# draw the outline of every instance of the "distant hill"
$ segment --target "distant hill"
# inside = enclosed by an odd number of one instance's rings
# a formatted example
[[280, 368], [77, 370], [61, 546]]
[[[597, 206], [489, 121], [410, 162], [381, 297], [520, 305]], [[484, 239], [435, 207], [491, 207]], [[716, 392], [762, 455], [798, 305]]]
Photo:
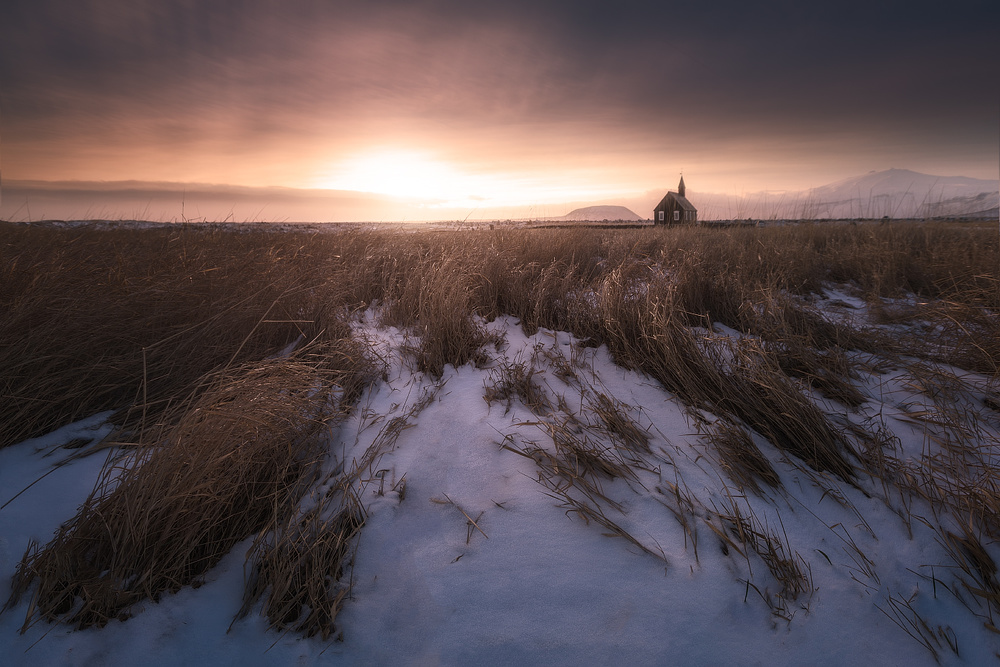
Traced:
[[752, 193], [737, 196], [689, 191], [688, 197], [699, 210], [699, 219], [833, 219], [930, 218], [941, 217], [964, 218], [996, 218], [998, 209], [998, 181], [956, 176], [951, 177], [930, 175], [904, 169], [888, 169], [846, 179], [803, 191], [772, 191]]
[[949, 217], [962, 218], [995, 219], [1000, 213], [997, 191], [980, 193], [973, 195], [953, 197], [939, 201], [931, 202], [926, 205], [926, 217]]
[[993, 181], [956, 176], [952, 177], [935, 176], [904, 169], [890, 169], [870, 172], [865, 175], [846, 179], [811, 190], [802, 202], [804, 212], [813, 214], [806, 217], [861, 217], [865, 218], [934, 217], [940, 215], [965, 215], [978, 213], [996, 207], [997, 181]]
[[592, 221], [613, 220], [636, 221], [643, 219], [631, 210], [623, 206], [603, 205], [605, 206], [594, 206], [579, 208], [572, 211], [566, 215], [556, 218], [557, 220], [574, 221]]

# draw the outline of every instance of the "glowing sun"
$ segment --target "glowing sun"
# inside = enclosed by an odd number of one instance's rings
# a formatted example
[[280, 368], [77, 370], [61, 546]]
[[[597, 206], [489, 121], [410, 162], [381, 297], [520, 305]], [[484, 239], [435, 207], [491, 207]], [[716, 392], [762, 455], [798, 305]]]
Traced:
[[558, 171], [555, 179], [551, 173], [526, 172], [522, 173], [485, 172], [462, 168], [455, 164], [440, 159], [430, 152], [393, 149], [371, 149], [336, 162], [320, 172], [312, 183], [318, 188], [378, 194], [411, 200], [421, 208], [459, 208], [478, 209], [486, 207], [534, 205], [564, 201], [585, 201], [615, 193], [591, 174], [568, 167]]
[[452, 203], [492, 198], [498, 195], [496, 183], [490, 177], [464, 173], [454, 167], [427, 154], [413, 151], [380, 150], [367, 152], [339, 163], [319, 179], [318, 185], [324, 188], [381, 194], [398, 197], [445, 201]]

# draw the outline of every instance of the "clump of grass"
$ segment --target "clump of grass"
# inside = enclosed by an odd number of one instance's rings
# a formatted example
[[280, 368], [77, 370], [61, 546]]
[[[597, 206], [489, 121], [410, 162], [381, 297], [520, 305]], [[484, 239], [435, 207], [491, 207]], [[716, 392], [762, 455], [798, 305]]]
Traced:
[[868, 400], [849, 379], [853, 374], [850, 364], [840, 347], [820, 352], [794, 339], [787, 339], [778, 346], [772, 348], [779, 366], [788, 376], [800, 379], [827, 398], [836, 400], [845, 405], [854, 408], [864, 404]]
[[940, 652], [947, 648], [957, 656], [960, 656], [958, 641], [953, 629], [949, 626], [938, 626], [936, 632], [914, 607], [913, 603], [920, 591], [916, 590], [908, 597], [886, 591], [884, 598], [886, 607], [875, 604], [876, 608], [898, 627], [930, 652], [936, 662], [940, 664]]
[[685, 549], [691, 544], [696, 562], [700, 562], [698, 548], [699, 544], [697, 526], [698, 512], [705, 510], [703, 506], [674, 468], [676, 477], [676, 484], [664, 479], [664, 486], [669, 490], [659, 487], [655, 487], [658, 494], [657, 501], [664, 505], [673, 515], [682, 529], [684, 535]]
[[929, 446], [916, 465], [907, 466], [907, 475], [901, 482], [909, 490], [928, 500], [936, 507], [952, 514], [957, 525], [972, 528], [993, 539], [1000, 537], [1000, 472], [995, 464], [997, 449], [996, 435], [983, 428], [980, 417], [978, 401], [966, 388], [962, 380], [949, 370], [922, 363], [911, 363], [908, 368], [911, 388], [921, 392], [931, 399], [931, 405], [926, 409], [907, 412], [907, 419], [924, 428]]
[[319, 634], [324, 641], [336, 631], [336, 618], [351, 587], [343, 581], [344, 571], [352, 557], [356, 538], [365, 522], [365, 513], [360, 501], [349, 486], [341, 484], [332, 498], [325, 496], [312, 508], [300, 515], [297, 511], [289, 514], [279, 525], [259, 538], [252, 551], [250, 574], [244, 593], [244, 603], [236, 618], [244, 617], [261, 598], [266, 596], [263, 610], [272, 629], [290, 630], [308, 637]]
[[561, 501], [560, 507], [565, 509], [567, 515], [574, 514], [588, 524], [592, 521], [608, 531], [605, 535], [613, 537], [621, 537], [641, 551], [669, 565], [669, 561], [661, 549], [655, 550], [645, 545], [618, 523], [608, 516], [599, 503], [595, 502], [589, 498], [580, 498], [573, 495], [568, 488], [552, 484], [553, 479], [549, 477], [541, 477], [540, 482], [551, 488], [551, 495]]
[[[709, 327], [717, 322], [738, 330], [747, 329], [745, 310], [749, 291], [751, 286], [741, 281], [742, 275], [732, 270], [727, 261], [719, 260], [721, 266], [705, 267], [708, 257], [686, 254], [683, 261], [673, 265], [669, 274], [672, 281], [672, 299], [677, 315], [684, 324], [694, 325], [698, 324]], [[708, 250], [700, 247], [699, 251]]]
[[485, 389], [484, 398], [489, 406], [496, 402], [504, 402], [506, 408], [505, 415], [510, 410], [514, 397], [518, 398], [524, 405], [537, 415], [547, 414], [551, 409], [551, 405], [544, 391], [533, 378], [539, 371], [533, 366], [529, 369], [528, 364], [520, 360], [509, 361], [502, 359], [497, 368], [491, 370], [489, 379], [485, 383]]
[[946, 301], [939, 301], [923, 310], [927, 319], [938, 327], [934, 340], [939, 347], [940, 352], [932, 357], [949, 364], [970, 371], [983, 373], [996, 380], [1000, 379], [1000, 310]]
[[625, 448], [639, 453], [650, 453], [650, 436], [631, 419], [624, 404], [602, 392], [597, 392], [589, 401], [591, 414], [597, 415], [599, 428], [608, 434], [614, 441], [621, 442]]
[[768, 459], [763, 455], [750, 434], [745, 428], [725, 420], [718, 420], [710, 426], [704, 437], [719, 453], [721, 467], [733, 482], [743, 491], [752, 490], [757, 493], [761, 493], [760, 482], [773, 489], [781, 487], [781, 480]]
[[595, 490], [600, 490], [600, 479], [612, 480], [619, 478], [634, 479], [635, 475], [616, 447], [609, 446], [589, 437], [579, 422], [571, 416], [545, 423], [552, 440], [557, 456], [552, 459], [554, 468], [569, 481], [574, 482], [581, 480], [587, 484], [595, 484]]
[[860, 225], [833, 229], [826, 226], [813, 226], [811, 243], [821, 254], [827, 279], [837, 282], [849, 282], [858, 286], [865, 294], [875, 296], [897, 296], [908, 293], [935, 299], [985, 299], [984, 304], [997, 308], [999, 295], [996, 291], [998, 240], [995, 230], [962, 225], [931, 223], [919, 224]]
[[845, 325], [829, 321], [816, 309], [799, 299], [776, 290], [763, 290], [754, 299], [755, 307], [748, 311], [748, 330], [769, 341], [781, 342], [791, 339], [818, 350], [841, 349], [857, 349], [873, 352], [883, 351], [881, 341], [874, 341], [871, 333], [863, 333]]
[[575, 515], [588, 524], [593, 521], [607, 530], [609, 536], [621, 537], [642, 551], [666, 563], [667, 559], [661, 550], [654, 550], [644, 544], [608, 515], [606, 508], [624, 516], [625, 508], [605, 494], [602, 482], [617, 479], [637, 481], [636, 475], [617, 447], [607, 446], [588, 437], [583, 424], [571, 415], [541, 423], [540, 427], [547, 429], [552, 439], [554, 452], [531, 442], [520, 448], [506, 442], [501, 447], [534, 461], [539, 470], [538, 482], [548, 489], [548, 494], [559, 502], [568, 515]]
[[775, 615], [790, 622], [794, 613], [788, 606], [804, 595], [811, 596], [815, 589], [808, 564], [798, 553], [793, 551], [783, 527], [781, 536], [776, 533], [758, 519], [748, 506], [746, 515], [740, 510], [734, 499], [729, 498], [729, 508], [716, 514], [726, 529], [716, 526], [710, 521], [705, 521], [713, 531], [750, 562], [749, 552], [752, 551], [758, 555], [781, 588], [773, 595], [766, 589], [762, 591], [748, 579], [746, 585], [757, 592]]
[[457, 367], [472, 362], [482, 366], [488, 359], [481, 349], [490, 342], [499, 343], [499, 339], [490, 335], [476, 319], [471, 300], [472, 293], [464, 280], [460, 265], [455, 259], [423, 263], [421, 269], [392, 301], [384, 315], [385, 321], [415, 328], [421, 340], [415, 350], [418, 369], [440, 378], [447, 363]]
[[782, 372], [778, 363], [759, 342], [743, 339], [733, 349], [734, 359], [731, 371], [725, 376], [727, 381], [726, 392], [715, 401], [718, 408], [738, 418], [783, 450], [791, 453], [817, 471], [828, 471], [849, 482], [855, 479], [854, 469], [845, 454], [852, 451], [842, 434], [832, 427], [828, 419]]
[[629, 280], [626, 274], [615, 270], [606, 277], [598, 292], [600, 315], [605, 328], [609, 348], [616, 361], [625, 367], [641, 370], [657, 380], [665, 389], [674, 393], [687, 403], [700, 408], [722, 394], [725, 381], [717, 365], [710, 360], [690, 329], [682, 325], [683, 312], [674, 307], [672, 287], [663, 280], [640, 283]]
[[[249, 555], [243, 603], [236, 619], [245, 617], [264, 598], [263, 611], [273, 629], [291, 630], [309, 637], [318, 634], [325, 640], [337, 631], [336, 619], [350, 593], [352, 580], [345, 581], [347, 569], [352, 566], [358, 536], [368, 517], [360, 499], [377, 481], [377, 488], [371, 491], [380, 497], [393, 492], [401, 503], [406, 498], [406, 476], [386, 482], [389, 469], [376, 469], [383, 455], [394, 448], [402, 432], [411, 427], [410, 419], [416, 417], [434, 398], [438, 388], [423, 391], [404, 416], [397, 416], [385, 421], [369, 448], [344, 472], [345, 461], [341, 461], [319, 484], [320, 494], [313, 493], [296, 507], [286, 505], [276, 510], [273, 523], [259, 532]], [[377, 423], [383, 417], [375, 415], [370, 423]]]
[[518, 318], [526, 335], [534, 335], [540, 327], [556, 330], [573, 330], [583, 339], [597, 335], [599, 327], [583, 294], [599, 271], [602, 236], [550, 230], [522, 230], [518, 232], [498, 232], [487, 237], [488, 241], [470, 258], [476, 264], [468, 273], [481, 314], [488, 319], [509, 315]]
[[[955, 301], [939, 300], [887, 304], [880, 299], [871, 299], [868, 317], [878, 324], [907, 325], [897, 333], [908, 354], [948, 364], [964, 370], [985, 374], [995, 382], [1000, 376], [1000, 309], [987, 307], [971, 295]], [[1000, 293], [1000, 282], [996, 290]]]
[[[881, 482], [886, 501], [889, 502], [892, 487], [900, 491], [899, 498], [903, 503], [912, 502], [912, 498], [909, 493], [903, 494], [900, 489], [908, 484], [904, 481], [906, 471], [897, 456], [901, 446], [901, 440], [886, 425], [882, 419], [876, 419], [863, 426], [848, 424], [848, 430], [855, 436], [858, 446], [857, 455], [866, 471]], [[913, 514], [907, 509], [899, 513], [909, 529]]]
[[997, 579], [998, 567], [984, 547], [980, 539], [965, 529], [961, 535], [946, 530], [942, 530], [942, 538], [938, 540], [944, 547], [965, 577], [962, 581], [964, 587], [983, 602], [989, 626], [997, 631], [997, 623], [994, 617], [994, 613], [1000, 613], [1000, 583]]
[[322, 363], [278, 359], [230, 369], [205, 380], [206, 388], [177, 408], [178, 418], [164, 422], [158, 435], [124, 461], [106, 466], [93, 492], [73, 519], [62, 526], [48, 546], [31, 545], [17, 570], [8, 607], [36, 585], [23, 630], [36, 618], [62, 621], [79, 627], [102, 626], [110, 619], [127, 617], [135, 604], [198, 581], [235, 544], [272, 523], [276, 510], [296, 504], [318, 469], [326, 423], [343, 407], [336, 400], [336, 374]]
[[760, 341], [745, 339], [734, 343], [726, 339], [704, 339], [700, 344], [690, 329], [682, 326], [673, 306], [673, 292], [669, 283], [649, 284], [645, 295], [635, 295], [612, 274], [601, 294], [610, 347], [618, 363], [644, 371], [689, 405], [740, 421], [765, 437], [778, 447], [798, 457], [817, 470], [831, 472], [850, 482], [856, 475], [846, 457], [847, 443], [818, 408], [806, 398], [781, 369], [775, 358]]
[[567, 385], [575, 385], [582, 388], [581, 372], [583, 365], [578, 354], [583, 347], [579, 344], [573, 344], [569, 358], [559, 349], [553, 346], [541, 348], [538, 353], [547, 363], [550, 373]]

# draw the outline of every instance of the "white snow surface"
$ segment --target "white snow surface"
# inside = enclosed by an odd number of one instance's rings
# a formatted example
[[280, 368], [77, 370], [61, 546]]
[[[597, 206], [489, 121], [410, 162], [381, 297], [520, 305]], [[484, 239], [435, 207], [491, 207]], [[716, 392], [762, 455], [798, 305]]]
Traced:
[[[208, 573], [203, 584], [138, 606], [130, 619], [80, 631], [39, 621], [21, 634], [31, 595], [0, 616], [0, 663], [7, 665], [290, 665], [294, 664], [537, 665], [784, 665], [933, 665], [933, 655], [899, 626], [904, 599], [932, 628], [954, 639], [960, 651], [939, 650], [942, 664], [988, 664], [1000, 650], [1000, 636], [984, 629], [984, 620], [932, 578], [948, 581], [950, 560], [933, 530], [916, 519], [907, 526], [869, 479], [858, 484], [869, 493], [807, 468], [755, 435], [755, 439], [781, 476], [783, 489], [743, 495], [720, 471], [715, 451], [699, 437], [696, 416], [649, 378], [615, 365], [605, 348], [586, 348], [566, 333], [543, 330], [527, 337], [513, 318], [501, 318], [485, 326], [505, 337], [486, 368], [448, 366], [440, 381], [419, 373], [403, 346], [413, 339], [365, 314], [354, 326], [387, 360], [386, 379], [369, 388], [348, 420], [331, 429], [328, 466], [357, 461], [373, 444], [383, 443], [361, 495], [368, 514], [355, 551], [351, 593], [338, 619], [339, 636], [325, 641], [270, 630], [259, 609], [239, 621], [248, 538]], [[30, 539], [44, 544], [89, 494], [104, 460], [101, 452], [55, 465], [74, 453], [60, 446], [79, 436], [99, 439], [109, 432], [108, 415], [98, 415], [0, 452], [0, 602]], [[649, 552], [568, 510], [540, 480], [536, 462], [511, 450], [553, 446], [548, 426], [565, 410], [577, 413], [599, 394], [609, 397], [650, 436], [650, 453], [635, 453], [636, 480], [602, 480], [603, 492], [624, 511], [606, 507], [607, 516], [640, 542]], [[808, 573], [812, 590], [789, 602], [779, 616], [764, 602], [781, 588], [757, 553], [726, 551], [710, 524], [713, 511], [734, 504], [782, 537]], [[900, 438], [900, 451], [919, 457], [927, 439], [927, 427], [905, 417], [921, 399], [908, 384], [903, 368], [857, 382], [870, 401], [853, 411], [817, 397], [843, 423], [879, 419]], [[486, 403], [484, 393], [501, 364], [517, 361], [532, 365], [553, 406], [551, 414], [535, 414], [519, 401]], [[700, 500], [689, 518], [695, 535], [687, 534], [670, 508], [678, 509], [673, 484]], [[846, 292], [829, 295], [830, 312], [862, 306]], [[409, 423], [394, 441], [384, 437], [386, 425], [399, 416]], [[577, 379], [559, 373], [560, 361], [573, 361]]]

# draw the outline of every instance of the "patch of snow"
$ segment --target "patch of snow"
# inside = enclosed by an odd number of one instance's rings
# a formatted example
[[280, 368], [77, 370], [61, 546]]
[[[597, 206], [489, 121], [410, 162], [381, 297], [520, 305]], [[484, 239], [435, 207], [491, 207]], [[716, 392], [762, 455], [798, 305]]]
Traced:
[[[368, 341], [386, 367], [385, 379], [366, 392], [353, 414], [330, 434], [331, 469], [377, 450], [361, 500], [368, 511], [351, 572], [353, 591], [338, 619], [343, 641], [328, 642], [269, 631], [259, 612], [230, 625], [242, 601], [244, 558], [250, 542], [241, 543], [210, 572], [205, 583], [142, 605], [132, 619], [78, 632], [39, 623], [18, 635], [29, 605], [27, 599], [0, 616], [0, 645], [9, 664], [377, 664], [402, 661], [412, 664], [841, 664], [933, 665], [933, 657], [890, 616], [913, 608], [934, 627], [947, 628], [959, 642], [962, 658], [942, 650], [942, 664], [986, 664], [1000, 645], [971, 611], [931, 578], [947, 575], [948, 559], [934, 531], [919, 521], [903, 522], [896, 506], [886, 506], [870, 480], [855, 487], [807, 468], [758, 436], [753, 437], [782, 480], [783, 489], [743, 495], [721, 474], [714, 451], [699, 435], [698, 415], [646, 376], [615, 366], [606, 348], [584, 348], [570, 334], [542, 329], [527, 337], [514, 318], [501, 317], [485, 326], [505, 338], [488, 368], [447, 367], [440, 381], [419, 373], [407, 351], [408, 334], [380, 324], [373, 308], [354, 321], [356, 335]], [[76, 459], [56, 468], [51, 451], [83, 433], [107, 434], [106, 414], [0, 451], [0, 504], [38, 478], [37, 482], [0, 512], [0, 580], [8, 581], [30, 539], [44, 543], [88, 495], [103, 461], [100, 455]], [[633, 453], [635, 479], [603, 480], [602, 491], [621, 511], [607, 505], [603, 511], [646, 550], [570, 510], [541, 480], [537, 463], [513, 450], [533, 446], [552, 452], [552, 423], [578, 416], [580, 433], [611, 447], [581, 414], [599, 393], [609, 397], [649, 436], [649, 453]], [[845, 424], [879, 420], [898, 440], [897, 457], [923, 456], [930, 431], [906, 413], [931, 406], [900, 369], [857, 381], [870, 400], [856, 412], [842, 411]], [[768, 605], [781, 587], [755, 552], [741, 556], [716, 536], [721, 514], [738, 510], [784, 542], [788, 555], [806, 568], [811, 588], [787, 604], [781, 616]], [[500, 362], [530, 364], [553, 409], [538, 415], [521, 403], [488, 405], [483, 394]], [[697, 546], [678, 520], [676, 488], [696, 499], [688, 517], [696, 531]], [[863, 310], [864, 304], [840, 288], [826, 289], [825, 307]], [[381, 435], [396, 417], [408, 423], [391, 442]], [[716, 335], [740, 337], [740, 333], [716, 324]], [[931, 512], [929, 507], [913, 506], [914, 515]]]

